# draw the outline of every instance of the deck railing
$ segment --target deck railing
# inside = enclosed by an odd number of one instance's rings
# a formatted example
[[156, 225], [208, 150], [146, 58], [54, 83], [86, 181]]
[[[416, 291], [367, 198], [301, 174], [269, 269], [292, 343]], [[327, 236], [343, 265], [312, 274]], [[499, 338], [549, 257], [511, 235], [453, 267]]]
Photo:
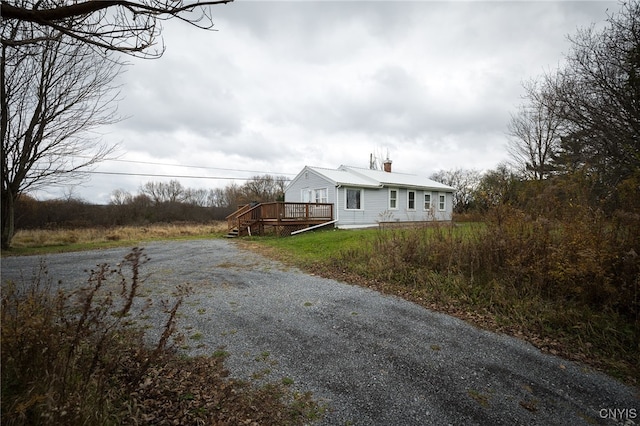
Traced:
[[236, 227], [239, 231], [258, 222], [269, 223], [277, 222], [306, 221], [313, 223], [324, 220], [328, 221], [333, 220], [333, 204], [327, 203], [304, 203], [282, 202], [268, 202], [270, 203], [248, 204], [240, 207], [238, 210], [227, 217], [229, 231]]
[[271, 203], [265, 203], [261, 204], [261, 218], [265, 220], [316, 220], [325, 219], [329, 220], [333, 219], [333, 204], [325, 203], [304, 203], [282, 202], [273, 202]]

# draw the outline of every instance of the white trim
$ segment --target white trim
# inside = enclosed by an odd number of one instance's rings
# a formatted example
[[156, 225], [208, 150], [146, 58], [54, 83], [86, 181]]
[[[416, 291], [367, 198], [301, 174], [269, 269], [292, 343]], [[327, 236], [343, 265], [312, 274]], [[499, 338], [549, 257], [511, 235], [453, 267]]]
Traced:
[[290, 235], [296, 235], [305, 232], [309, 231], [326, 226], [331, 225], [329, 224], [334, 224], [338, 221], [337, 220], [333, 220], [331, 221], [316, 225], [306, 228], [292, 232], [291, 233]]
[[[424, 191], [423, 196], [423, 203], [422, 201], [424, 211], [430, 211], [433, 205], [433, 194], [429, 191]], [[429, 198], [429, 206], [427, 207], [425, 207], [425, 198], [428, 194]]]
[[337, 225], [336, 228], [346, 230], [351, 229], [357, 229], [372, 228], [376, 228], [380, 226], [378, 223], [371, 224], [367, 223], [364, 223], [360, 224], [353, 224]]
[[339, 206], [340, 192], [341, 186], [336, 184], [335, 189], [334, 212], [336, 221], [336, 223], [339, 223], [339, 213], [340, 209]]
[[[345, 187], [344, 196], [344, 209], [347, 211], [360, 211], [364, 210], [364, 188], [355, 186], [347, 186], [349, 187]], [[348, 205], [347, 200], [347, 194], [349, 190], [356, 190], [360, 192], [360, 208], [355, 209], [349, 208], [346, 206]]]
[[[410, 211], [415, 211], [416, 209], [416, 193], [418, 193], [414, 190], [409, 189], [408, 191], [407, 189], [407, 210]], [[410, 198], [409, 194], [412, 193], [413, 193], [413, 207], [410, 207]]]
[[[317, 203], [328, 203], [329, 197], [328, 192], [328, 188], [326, 187], [321, 187], [312, 190], [312, 202]], [[324, 196], [325, 194], [324, 200], [322, 199], [318, 200], [318, 195], [320, 191], [324, 191]]]
[[[389, 189], [388, 187], [388, 209], [391, 210], [398, 210], [399, 193], [399, 189], [394, 187], [390, 187]], [[391, 199], [392, 201], [391, 195], [391, 191], [395, 191], [395, 207], [391, 207]]]
[[[446, 193], [438, 193], [438, 210], [441, 211], [446, 211]], [[441, 200], [444, 199], [444, 201]]]

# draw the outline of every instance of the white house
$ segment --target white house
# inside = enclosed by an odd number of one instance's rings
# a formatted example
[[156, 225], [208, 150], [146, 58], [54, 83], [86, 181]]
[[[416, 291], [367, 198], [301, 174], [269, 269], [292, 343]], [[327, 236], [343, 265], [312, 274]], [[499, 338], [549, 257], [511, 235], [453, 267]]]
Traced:
[[337, 169], [330, 169], [306, 166], [290, 183], [285, 190], [285, 202], [300, 202], [333, 203], [336, 226], [342, 228], [376, 226], [382, 222], [450, 221], [452, 217], [453, 188], [417, 175], [391, 172], [391, 160], [385, 160], [384, 171], [346, 166], [341, 166]]

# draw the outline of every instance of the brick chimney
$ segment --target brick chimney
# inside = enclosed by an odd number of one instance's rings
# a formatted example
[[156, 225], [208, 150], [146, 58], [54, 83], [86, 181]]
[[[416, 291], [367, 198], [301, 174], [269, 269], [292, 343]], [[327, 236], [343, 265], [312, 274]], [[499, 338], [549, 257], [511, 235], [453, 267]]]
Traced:
[[392, 162], [391, 160], [387, 158], [383, 163], [383, 167], [385, 172], [391, 173], [391, 168]]

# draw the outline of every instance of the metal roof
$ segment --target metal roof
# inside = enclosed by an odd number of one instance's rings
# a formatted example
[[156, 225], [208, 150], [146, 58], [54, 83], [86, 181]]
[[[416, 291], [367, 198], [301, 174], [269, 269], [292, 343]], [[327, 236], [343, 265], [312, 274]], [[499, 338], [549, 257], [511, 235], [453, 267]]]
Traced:
[[336, 184], [369, 187], [388, 187], [390, 186], [407, 187], [452, 192], [456, 190], [451, 187], [418, 175], [367, 169], [341, 165], [338, 169], [330, 169], [314, 167], [307, 168], [323, 176]]
[[347, 170], [331, 169], [312, 167], [306, 167], [309, 169], [331, 181], [335, 184], [350, 186], [348, 185], [368, 187], [381, 187], [380, 182], [351, 172]]

